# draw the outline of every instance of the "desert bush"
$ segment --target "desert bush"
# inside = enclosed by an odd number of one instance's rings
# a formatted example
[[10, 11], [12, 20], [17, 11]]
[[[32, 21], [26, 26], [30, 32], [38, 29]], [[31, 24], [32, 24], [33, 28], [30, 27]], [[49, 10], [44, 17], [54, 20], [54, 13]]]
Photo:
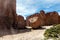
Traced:
[[55, 25], [49, 29], [46, 30], [44, 34], [45, 37], [50, 38], [58, 38], [60, 35], [60, 24], [56, 25]]

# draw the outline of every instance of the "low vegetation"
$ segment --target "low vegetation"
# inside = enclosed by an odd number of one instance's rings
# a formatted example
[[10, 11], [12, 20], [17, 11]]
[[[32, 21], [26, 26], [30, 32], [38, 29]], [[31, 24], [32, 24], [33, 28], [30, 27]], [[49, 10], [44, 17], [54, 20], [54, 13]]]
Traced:
[[45, 37], [49, 39], [50, 38], [60, 38], [60, 24], [56, 25], [52, 25], [54, 26], [52, 27], [51, 28], [46, 30], [44, 34]]

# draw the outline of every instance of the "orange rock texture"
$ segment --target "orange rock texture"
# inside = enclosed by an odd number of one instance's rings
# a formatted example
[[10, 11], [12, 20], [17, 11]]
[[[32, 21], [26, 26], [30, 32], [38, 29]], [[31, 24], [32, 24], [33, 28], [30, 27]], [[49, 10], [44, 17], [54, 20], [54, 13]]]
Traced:
[[58, 18], [59, 16], [57, 12], [55, 10], [54, 12], [50, 12], [46, 13], [46, 23], [47, 25], [58, 24], [58, 20], [60, 20]]
[[6, 28], [9, 28], [14, 25], [16, 24], [16, 19], [17, 21], [16, 16], [17, 18], [16, 11], [16, 0], [0, 0], [0, 29], [8, 27]]
[[28, 17], [27, 16], [26, 22], [28, 27], [29, 26], [33, 28], [37, 28], [43, 25], [45, 25], [45, 20], [46, 16], [45, 18], [45, 13], [42, 9], [40, 12], [41, 13], [37, 13], [32, 15]]
[[41, 13], [37, 13], [27, 17], [26, 22], [28, 27], [29, 26], [33, 28], [37, 28], [41, 26], [48, 25], [58, 24], [59, 22], [59, 16], [57, 12], [56, 11], [52, 12], [45, 13], [42, 9], [40, 12]]

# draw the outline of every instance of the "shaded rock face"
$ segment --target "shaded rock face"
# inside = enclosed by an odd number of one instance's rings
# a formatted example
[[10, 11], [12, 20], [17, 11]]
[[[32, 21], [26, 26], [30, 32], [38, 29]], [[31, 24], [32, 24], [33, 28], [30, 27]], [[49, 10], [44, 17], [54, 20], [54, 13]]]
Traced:
[[16, 16], [17, 18], [16, 11], [16, 0], [0, 0], [0, 29], [5, 28], [9, 28], [16, 24], [16, 19], [17, 21]]
[[26, 22], [27, 26], [29, 26], [33, 28], [37, 28], [43, 25], [45, 25], [45, 12], [43, 11], [39, 12], [41, 13], [37, 13], [30, 16], [26, 18]]
[[19, 15], [18, 18], [17, 28], [20, 29], [18, 28], [22, 29], [21, 28], [23, 29], [27, 27], [25, 27], [26, 25], [26, 21], [25, 21], [23, 16]]
[[46, 14], [46, 25], [58, 24], [58, 19], [59, 21], [58, 17], [59, 17], [58, 13], [54, 11], [55, 12], [50, 12]]
[[60, 15], [59, 17], [59, 25], [60, 23]]

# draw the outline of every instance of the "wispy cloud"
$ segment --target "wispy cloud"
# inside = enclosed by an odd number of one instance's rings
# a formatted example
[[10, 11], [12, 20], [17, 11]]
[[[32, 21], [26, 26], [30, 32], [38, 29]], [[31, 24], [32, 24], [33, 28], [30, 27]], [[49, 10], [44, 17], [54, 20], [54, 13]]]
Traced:
[[36, 13], [34, 12], [39, 12], [41, 10], [45, 10], [47, 12], [51, 11], [55, 11], [60, 12], [60, 0], [17, 0], [17, 5], [16, 3], [17, 7], [16, 10], [17, 8], [17, 14], [20, 15], [25, 16], [23, 17]]

